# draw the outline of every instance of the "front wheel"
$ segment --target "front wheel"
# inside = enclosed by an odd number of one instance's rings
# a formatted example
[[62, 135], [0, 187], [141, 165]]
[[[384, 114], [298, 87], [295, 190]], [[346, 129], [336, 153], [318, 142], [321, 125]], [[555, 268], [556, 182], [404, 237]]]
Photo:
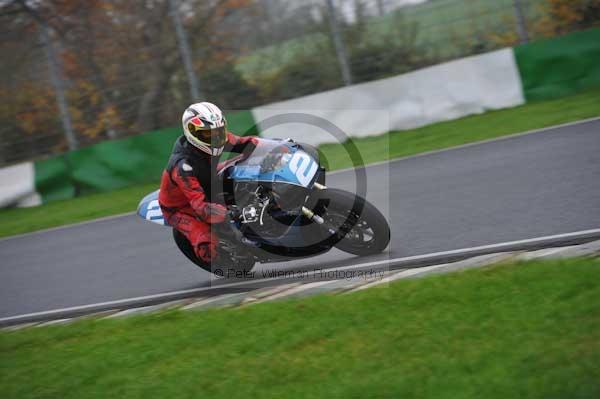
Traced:
[[352, 193], [341, 190], [328, 188], [321, 196], [327, 199], [324, 209], [320, 212], [327, 226], [332, 227], [336, 232], [338, 239], [334, 246], [342, 251], [361, 256], [376, 254], [385, 250], [390, 240], [390, 227], [385, 218], [377, 208], [363, 198]]

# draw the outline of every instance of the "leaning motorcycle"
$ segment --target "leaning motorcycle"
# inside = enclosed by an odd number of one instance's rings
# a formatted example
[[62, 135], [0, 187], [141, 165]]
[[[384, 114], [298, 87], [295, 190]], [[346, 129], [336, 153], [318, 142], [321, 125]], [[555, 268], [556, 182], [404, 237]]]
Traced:
[[[390, 238], [390, 228], [385, 218], [378, 209], [362, 197], [347, 191], [327, 187], [325, 183], [326, 172], [314, 147], [290, 141], [262, 139], [250, 155], [238, 156], [220, 164], [218, 174], [220, 188], [219, 201], [226, 205], [231, 216], [226, 223], [211, 226], [219, 236], [218, 257], [210, 264], [197, 257], [189, 241], [177, 230], [173, 229], [174, 241], [183, 254], [195, 264], [209, 272], [224, 271], [242, 273], [249, 272], [257, 262], [262, 263], [279, 262], [323, 254], [334, 247], [351, 254], [362, 256], [380, 253], [388, 246]], [[140, 202], [137, 213], [142, 218], [161, 225], [167, 225], [159, 206], [158, 190], [149, 194]]]

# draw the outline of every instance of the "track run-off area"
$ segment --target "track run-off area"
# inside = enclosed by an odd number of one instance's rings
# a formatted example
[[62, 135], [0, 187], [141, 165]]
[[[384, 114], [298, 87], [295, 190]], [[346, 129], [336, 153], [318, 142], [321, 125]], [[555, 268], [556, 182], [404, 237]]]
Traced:
[[[467, 253], [474, 254], [542, 245], [557, 245], [575, 240], [600, 238], [600, 118], [581, 122], [367, 166], [367, 198], [379, 208], [389, 220], [392, 231], [390, 247], [384, 254], [360, 258], [335, 250], [321, 256], [286, 263], [257, 265], [254, 284], [277, 284], [282, 278], [268, 278], [275, 271], [306, 272], [314, 276], [324, 270], [349, 270], [417, 267], [434, 260], [453, 259]], [[124, 215], [0, 240], [0, 319], [62, 311], [81, 312], [167, 299], [230, 287], [240, 288], [249, 282], [215, 278], [188, 261], [176, 248], [169, 230], [142, 220], [134, 215]], [[331, 172], [326, 185], [352, 190], [355, 184], [353, 171]]]

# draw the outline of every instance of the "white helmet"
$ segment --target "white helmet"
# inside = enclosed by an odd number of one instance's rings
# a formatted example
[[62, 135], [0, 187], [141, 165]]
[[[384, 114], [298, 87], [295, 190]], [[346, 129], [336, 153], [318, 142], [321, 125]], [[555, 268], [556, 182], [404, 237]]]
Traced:
[[221, 154], [227, 139], [227, 122], [220, 109], [214, 104], [207, 102], [191, 104], [184, 112], [182, 118], [182, 122], [184, 134], [188, 142], [202, 151], [213, 156], [217, 156]]

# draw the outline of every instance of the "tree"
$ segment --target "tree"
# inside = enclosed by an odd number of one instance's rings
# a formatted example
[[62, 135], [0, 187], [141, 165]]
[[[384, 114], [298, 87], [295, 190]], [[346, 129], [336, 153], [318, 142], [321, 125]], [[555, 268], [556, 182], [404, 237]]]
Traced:
[[[578, 30], [600, 25], [600, 0], [545, 0], [536, 6], [540, 16], [530, 24], [530, 33], [534, 38], [547, 37], [551, 37], [568, 33], [577, 30]], [[491, 41], [499, 45], [506, 46], [511, 46], [519, 44], [519, 38], [515, 28], [514, 15], [507, 15], [504, 19], [504, 24], [508, 29], [491, 33], [489, 37]]]
[[600, 0], [547, 0], [543, 7], [544, 16], [535, 26], [536, 31], [543, 36], [551, 36], [563, 34], [570, 32], [574, 30], [582, 29], [596, 25], [600, 22]]
[[[65, 77], [70, 116], [79, 141], [84, 144], [177, 124], [182, 109], [191, 102], [199, 100], [189, 98], [187, 85], [167, 0], [88, 0], [84, 2], [73, 0], [15, 0], [0, 3], [0, 22], [7, 39], [0, 42], [0, 55], [5, 61], [0, 66], [0, 93], [13, 101], [0, 104], [0, 119], [3, 144], [0, 148], [0, 154], [7, 154], [2, 161], [11, 162], [10, 154], [20, 154], [21, 158], [66, 150], [52, 89], [48, 81], [46, 59], [38, 39], [39, 25], [49, 26]], [[218, 98], [233, 108], [249, 106], [252, 90], [232, 66], [238, 52], [241, 30], [224, 25], [250, 4], [251, 0], [182, 0], [181, 9], [185, 25], [190, 34], [196, 73], [210, 78], [207, 94], [226, 93]], [[26, 143], [34, 139], [38, 142], [44, 137], [44, 148], [28, 152]], [[236, 95], [236, 89], [244, 95]]]

